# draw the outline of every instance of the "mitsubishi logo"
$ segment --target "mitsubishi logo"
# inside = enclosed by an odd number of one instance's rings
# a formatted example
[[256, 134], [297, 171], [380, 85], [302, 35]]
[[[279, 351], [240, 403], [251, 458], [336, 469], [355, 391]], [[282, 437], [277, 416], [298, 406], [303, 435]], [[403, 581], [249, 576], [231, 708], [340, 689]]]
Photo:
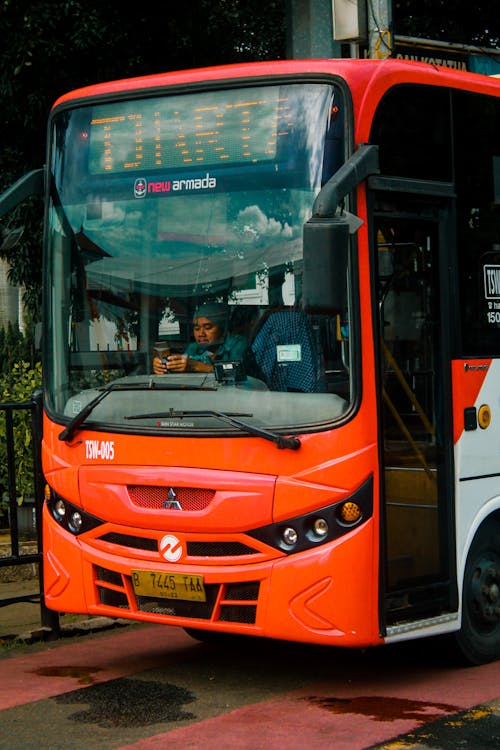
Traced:
[[163, 504], [164, 509], [182, 510], [181, 503], [177, 499], [176, 493], [173, 488], [169, 488], [167, 499]]

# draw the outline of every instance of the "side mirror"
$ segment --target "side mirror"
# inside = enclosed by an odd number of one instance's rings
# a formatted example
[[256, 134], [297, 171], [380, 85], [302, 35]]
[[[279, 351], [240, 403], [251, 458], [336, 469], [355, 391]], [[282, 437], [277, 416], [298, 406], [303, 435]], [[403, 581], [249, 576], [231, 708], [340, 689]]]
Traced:
[[306, 312], [331, 314], [343, 312], [347, 307], [347, 273], [350, 227], [347, 218], [337, 216], [324, 218], [312, 217], [303, 227], [303, 265], [302, 296], [303, 308]]
[[19, 242], [24, 232], [24, 226], [15, 228], [11, 230], [9, 230], [0, 225], [0, 238], [1, 242], [0, 249], [3, 252], [13, 249]]

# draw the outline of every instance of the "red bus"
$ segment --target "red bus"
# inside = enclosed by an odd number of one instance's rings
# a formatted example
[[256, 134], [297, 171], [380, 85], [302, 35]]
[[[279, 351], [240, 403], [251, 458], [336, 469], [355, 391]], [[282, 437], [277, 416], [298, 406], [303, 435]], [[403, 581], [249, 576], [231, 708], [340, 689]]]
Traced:
[[500, 81], [488, 77], [402, 61], [323, 60], [258, 63], [180, 72], [96, 85], [68, 93], [55, 103], [49, 121], [48, 166], [7, 192], [3, 212], [42, 181], [46, 199], [44, 254], [44, 407], [43, 464], [48, 490], [43, 516], [45, 600], [50, 609], [181, 626], [198, 638], [233, 633], [359, 648], [444, 633], [471, 664], [494, 660], [500, 653]]

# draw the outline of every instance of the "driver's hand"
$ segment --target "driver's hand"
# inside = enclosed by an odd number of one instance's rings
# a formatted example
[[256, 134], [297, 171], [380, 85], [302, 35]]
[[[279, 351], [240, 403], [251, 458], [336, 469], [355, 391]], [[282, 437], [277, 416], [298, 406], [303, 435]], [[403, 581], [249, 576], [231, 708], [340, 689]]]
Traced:
[[166, 372], [184, 372], [189, 369], [189, 359], [187, 355], [183, 354], [175, 354], [167, 356], [167, 361]]
[[166, 373], [167, 372], [167, 368], [166, 364], [162, 362], [160, 358], [155, 356], [152, 363], [153, 367], [153, 372], [158, 375], [162, 375]]

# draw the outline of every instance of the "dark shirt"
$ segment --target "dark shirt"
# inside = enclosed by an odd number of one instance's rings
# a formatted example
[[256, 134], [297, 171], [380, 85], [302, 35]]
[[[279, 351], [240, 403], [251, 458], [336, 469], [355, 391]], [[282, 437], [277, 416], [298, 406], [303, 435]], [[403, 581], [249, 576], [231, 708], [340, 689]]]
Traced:
[[214, 354], [214, 348], [204, 345], [200, 345], [195, 342], [190, 343], [184, 352], [190, 359], [199, 361], [209, 364], [219, 361], [241, 361], [246, 374], [256, 377], [259, 377], [258, 371], [253, 352], [245, 337], [239, 334], [228, 334], [222, 342], [217, 347]]

